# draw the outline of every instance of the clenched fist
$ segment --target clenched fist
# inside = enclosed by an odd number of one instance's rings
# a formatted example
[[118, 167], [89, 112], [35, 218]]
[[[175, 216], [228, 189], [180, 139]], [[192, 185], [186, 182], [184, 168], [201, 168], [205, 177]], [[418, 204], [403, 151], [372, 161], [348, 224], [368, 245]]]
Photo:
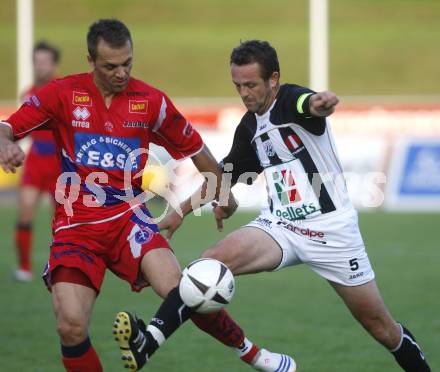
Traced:
[[8, 138], [0, 137], [0, 165], [6, 173], [10, 172], [15, 173], [17, 167], [21, 166], [24, 161], [25, 155], [23, 151], [20, 146]]
[[310, 108], [310, 113], [314, 116], [321, 117], [325, 117], [331, 115], [335, 111], [335, 107], [339, 102], [339, 100], [335, 93], [329, 91], [320, 92], [312, 95], [309, 102]]

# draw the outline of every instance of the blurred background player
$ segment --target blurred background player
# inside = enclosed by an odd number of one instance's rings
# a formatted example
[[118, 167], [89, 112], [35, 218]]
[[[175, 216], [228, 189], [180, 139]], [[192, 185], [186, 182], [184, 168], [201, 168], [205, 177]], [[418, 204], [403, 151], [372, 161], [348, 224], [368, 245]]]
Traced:
[[[33, 279], [31, 258], [33, 231], [33, 221], [40, 198], [44, 193], [49, 194], [53, 197], [56, 181], [59, 174], [59, 166], [55, 154], [55, 146], [53, 134], [50, 130], [37, 130], [30, 134], [32, 143], [24, 164], [20, 185], [18, 199], [18, 213], [16, 226], [15, 239], [18, 263], [15, 273], [16, 280], [26, 282]], [[53, 79], [56, 75], [60, 54], [58, 49], [44, 41], [40, 41], [34, 46], [33, 56], [34, 85], [23, 95], [22, 101], [29, 99], [40, 89]]]
[[[56, 159], [54, 139], [51, 130], [39, 130], [31, 133], [32, 144], [25, 160], [19, 191], [19, 205], [15, 237], [18, 261], [18, 268], [15, 273], [16, 280], [27, 281], [32, 279], [31, 251], [32, 243], [32, 223], [41, 196], [45, 193], [53, 195], [56, 180], [59, 173], [59, 167]], [[58, 49], [42, 40], [35, 45], [33, 53], [34, 84], [23, 96], [23, 100], [29, 99], [40, 89], [55, 77], [60, 55]]]

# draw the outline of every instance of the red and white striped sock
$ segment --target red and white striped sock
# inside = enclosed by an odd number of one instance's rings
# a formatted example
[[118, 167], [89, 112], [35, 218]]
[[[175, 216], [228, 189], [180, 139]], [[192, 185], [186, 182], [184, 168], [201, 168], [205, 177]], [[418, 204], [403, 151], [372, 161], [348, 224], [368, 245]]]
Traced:
[[249, 340], [245, 337], [243, 341], [243, 343], [241, 347], [235, 348], [234, 349], [237, 354], [240, 358], [240, 359], [249, 364], [252, 364], [252, 362], [260, 350], [258, 346], [254, 344]]

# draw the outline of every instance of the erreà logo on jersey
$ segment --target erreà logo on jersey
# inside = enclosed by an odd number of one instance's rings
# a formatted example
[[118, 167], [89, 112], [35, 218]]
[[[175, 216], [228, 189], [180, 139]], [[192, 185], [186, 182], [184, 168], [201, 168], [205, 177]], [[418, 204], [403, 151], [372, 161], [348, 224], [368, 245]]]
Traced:
[[292, 203], [301, 201], [301, 197], [297, 189], [295, 181], [292, 174], [289, 170], [284, 169], [280, 171], [275, 171], [272, 173], [272, 177], [277, 194], [278, 198], [283, 206], [288, 205]]
[[83, 107], [76, 107], [74, 111], [73, 109], [73, 114], [77, 121], [78, 120], [85, 120], [90, 117], [90, 113], [87, 108]]
[[129, 113], [138, 114], [147, 114], [148, 105], [148, 101], [146, 100], [129, 100]]
[[72, 104], [82, 106], [92, 106], [92, 100], [89, 94], [90, 93], [83, 92], [79, 92], [73, 91], [73, 95]]

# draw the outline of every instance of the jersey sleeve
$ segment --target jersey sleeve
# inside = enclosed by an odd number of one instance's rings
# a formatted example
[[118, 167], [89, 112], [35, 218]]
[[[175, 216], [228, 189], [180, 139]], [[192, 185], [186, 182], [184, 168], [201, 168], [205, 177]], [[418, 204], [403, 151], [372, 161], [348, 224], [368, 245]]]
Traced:
[[47, 123], [57, 115], [57, 109], [60, 105], [59, 104], [58, 86], [56, 82], [51, 82], [35, 94], [30, 96], [21, 106], [19, 109], [3, 122], [11, 126], [14, 140], [21, 139], [34, 130], [41, 129], [48, 129]]
[[177, 160], [195, 155], [202, 150], [204, 144], [200, 135], [175, 107], [169, 98], [164, 94], [161, 99], [159, 114], [152, 130], [152, 142], [165, 148], [172, 157]]
[[251, 142], [251, 134], [247, 128], [243, 125], [239, 124], [236, 129], [231, 149], [228, 155], [221, 161], [220, 165], [223, 170], [223, 173], [232, 173], [232, 183], [234, 184], [238, 182], [241, 175], [245, 173], [254, 173], [247, 177], [242, 177], [241, 182], [246, 183], [250, 185], [254, 182], [258, 174], [262, 172], [263, 168], [261, 166], [255, 151], [252, 147]]
[[312, 95], [316, 93], [316, 92], [308, 88], [296, 85], [290, 84], [286, 85], [281, 97], [283, 106], [283, 111], [287, 113], [290, 117], [289, 119], [298, 124], [311, 133], [317, 135], [322, 135], [325, 131], [326, 119], [321, 117], [315, 117], [310, 114], [310, 99]]

